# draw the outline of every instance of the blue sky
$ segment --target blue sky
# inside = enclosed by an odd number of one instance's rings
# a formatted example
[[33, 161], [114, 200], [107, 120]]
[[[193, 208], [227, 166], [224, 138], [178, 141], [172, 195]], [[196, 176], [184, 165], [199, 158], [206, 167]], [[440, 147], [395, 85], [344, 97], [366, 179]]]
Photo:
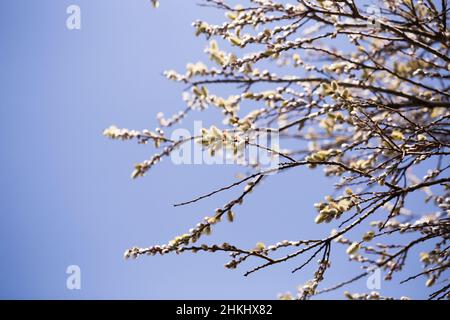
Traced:
[[[231, 182], [238, 169], [230, 166], [176, 166], [166, 160], [144, 178], [133, 181], [128, 178], [134, 164], [151, 156], [154, 150], [149, 146], [110, 141], [100, 134], [111, 124], [135, 129], [154, 128], [157, 124], [155, 114], [162, 110], [167, 116], [183, 108], [181, 97], [182, 87], [165, 80], [161, 75], [165, 69], [183, 70], [186, 63], [204, 59], [205, 40], [194, 36], [191, 22], [198, 18], [218, 20], [224, 13], [196, 6], [196, 1], [163, 0], [160, 9], [153, 11], [148, 0], [42, 0], [36, 1], [6, 0], [1, 2], [0, 32], [2, 41], [0, 82], [2, 89], [0, 112], [0, 142], [2, 146], [0, 221], [0, 298], [75, 299], [154, 299], [275, 298], [279, 292], [292, 291], [312, 276], [314, 265], [294, 275], [289, 271], [302, 263], [306, 257], [243, 278], [244, 268], [232, 271], [225, 269], [226, 255], [189, 254], [178, 256], [149, 257], [127, 262], [122, 257], [124, 250], [134, 245], [145, 246], [162, 243], [185, 231], [237, 194], [237, 189], [189, 207], [173, 208], [172, 204], [198, 195]], [[209, 241], [214, 242], [228, 241], [250, 247], [259, 241], [270, 243], [285, 239], [293, 240], [326, 235], [329, 227], [315, 227], [312, 204], [331, 192], [331, 183], [317, 170], [300, 169], [269, 178], [236, 212], [236, 223], [219, 225]], [[349, 278], [359, 272], [357, 264], [347, 264], [343, 248], [335, 248], [335, 265], [326, 275], [327, 286]], [[429, 292], [423, 288], [424, 279], [396, 288], [401, 276], [392, 283], [382, 282], [381, 294], [425, 298]], [[82, 30], [66, 30], [66, 9], [71, 3], [81, 7]], [[82, 290], [67, 290], [65, 268], [73, 264], [81, 267]], [[351, 292], [367, 292], [364, 280], [347, 287]], [[342, 291], [337, 291], [322, 298], [342, 298]], [[411, 272], [418, 270], [416, 251]], [[182, 124], [189, 128], [196, 115]], [[210, 114], [210, 122], [218, 115]]]

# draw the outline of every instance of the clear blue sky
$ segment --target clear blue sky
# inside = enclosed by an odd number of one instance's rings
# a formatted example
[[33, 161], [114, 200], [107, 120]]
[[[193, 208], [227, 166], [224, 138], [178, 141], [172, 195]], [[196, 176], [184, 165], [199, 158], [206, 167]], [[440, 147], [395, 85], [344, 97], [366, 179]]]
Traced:
[[[226, 255], [187, 254], [180, 256], [144, 257], [135, 261], [125, 261], [122, 257], [124, 250], [134, 245], [145, 246], [162, 243], [185, 231], [237, 193], [232, 191], [190, 207], [172, 208], [171, 203], [182, 201], [233, 181], [234, 167], [220, 166], [175, 166], [166, 160], [142, 179], [131, 181], [129, 177], [133, 164], [152, 155], [152, 147], [107, 140], [101, 134], [103, 129], [112, 124], [136, 129], [155, 128], [158, 110], [168, 115], [183, 108], [181, 97], [182, 88], [164, 79], [161, 74], [164, 69], [183, 70], [185, 63], [202, 59], [205, 40], [194, 36], [191, 22], [198, 18], [218, 20], [224, 13], [196, 6], [197, 1], [163, 0], [160, 9], [152, 10], [149, 0], [38, 0], [5, 0], [0, 3], [1, 63], [0, 141], [1, 145], [0, 188], [0, 298], [76, 299], [81, 298], [145, 299], [164, 298], [275, 298], [278, 293], [295, 290], [296, 286], [311, 278], [314, 266], [292, 275], [289, 271], [303, 262], [306, 257], [245, 277], [241, 276], [252, 263], [233, 271], [225, 269]], [[293, 240], [326, 235], [329, 227], [315, 227], [313, 204], [331, 191], [331, 182], [323, 178], [319, 170], [298, 169], [289, 173], [271, 177], [236, 212], [236, 224], [220, 224], [209, 240], [215, 242], [228, 241], [250, 247], [259, 241], [270, 243], [285, 239]], [[358, 272], [358, 265], [346, 263], [343, 248], [335, 248], [335, 267], [325, 275], [327, 286], [346, 279]], [[429, 291], [423, 288], [424, 279], [404, 285], [401, 291], [395, 289], [400, 277], [392, 283], [382, 282], [382, 295], [406, 295], [423, 299]], [[71, 3], [81, 6], [82, 30], [66, 30], [66, 9]], [[66, 290], [66, 266], [80, 265], [82, 273], [82, 290]], [[364, 280], [347, 287], [351, 292], [367, 292]], [[410, 272], [418, 271], [417, 251], [412, 257], [414, 264]], [[343, 298], [340, 290], [322, 298]], [[182, 124], [188, 128], [195, 116]]]

